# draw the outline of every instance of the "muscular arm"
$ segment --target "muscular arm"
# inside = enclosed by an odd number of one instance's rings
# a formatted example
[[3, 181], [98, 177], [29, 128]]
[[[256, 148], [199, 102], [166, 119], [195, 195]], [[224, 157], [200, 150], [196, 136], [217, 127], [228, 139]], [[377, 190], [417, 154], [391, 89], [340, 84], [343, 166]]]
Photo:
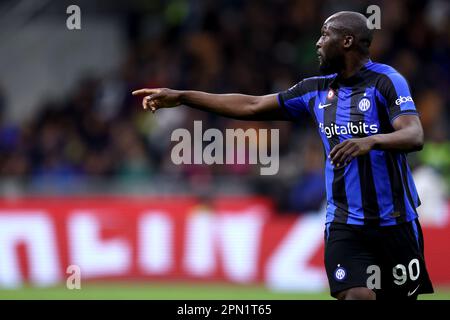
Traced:
[[355, 157], [367, 154], [371, 149], [388, 150], [398, 150], [406, 152], [418, 151], [422, 149], [424, 137], [421, 123], [419, 117], [415, 115], [401, 115], [393, 121], [394, 132], [386, 134], [378, 134], [362, 138], [358, 138], [348, 139], [334, 147], [331, 151], [329, 157], [332, 163], [339, 166], [349, 162]]
[[419, 151], [423, 148], [424, 136], [422, 126], [419, 117], [414, 115], [403, 115], [395, 119], [393, 123], [394, 132], [387, 134], [378, 134], [371, 137], [374, 143], [373, 149], [389, 150], [393, 149], [396, 150], [400, 150], [408, 152]]
[[254, 96], [239, 94], [214, 94], [197, 91], [180, 91], [164, 88], [160, 89], [142, 89], [133, 92], [133, 95], [144, 95], [142, 103], [144, 109], [150, 108], [153, 113], [158, 109], [175, 107], [181, 105], [186, 105], [193, 108], [217, 114], [228, 117], [243, 120], [285, 120], [287, 119], [278, 103], [276, 94], [261, 96]]

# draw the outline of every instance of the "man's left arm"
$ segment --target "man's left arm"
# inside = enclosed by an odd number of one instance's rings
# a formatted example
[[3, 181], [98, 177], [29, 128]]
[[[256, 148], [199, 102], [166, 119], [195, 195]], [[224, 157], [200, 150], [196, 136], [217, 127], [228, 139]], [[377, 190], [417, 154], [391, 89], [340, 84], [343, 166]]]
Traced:
[[395, 130], [394, 132], [385, 134], [378, 134], [362, 138], [356, 138], [348, 139], [334, 147], [331, 151], [329, 155], [332, 164], [336, 165], [338, 167], [349, 162], [354, 158], [368, 153], [371, 149], [388, 150], [397, 150], [407, 152], [418, 151], [422, 149], [424, 141], [424, 136], [420, 118], [416, 115], [406, 115], [401, 115], [394, 119], [392, 125]]

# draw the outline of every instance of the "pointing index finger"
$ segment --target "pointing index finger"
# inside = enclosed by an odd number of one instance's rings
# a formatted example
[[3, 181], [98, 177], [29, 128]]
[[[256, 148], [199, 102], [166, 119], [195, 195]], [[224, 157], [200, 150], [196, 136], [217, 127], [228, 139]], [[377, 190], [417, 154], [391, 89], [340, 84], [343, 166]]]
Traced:
[[158, 93], [162, 90], [160, 89], [140, 89], [132, 92], [132, 94], [133, 96], [145, 94], [153, 94]]

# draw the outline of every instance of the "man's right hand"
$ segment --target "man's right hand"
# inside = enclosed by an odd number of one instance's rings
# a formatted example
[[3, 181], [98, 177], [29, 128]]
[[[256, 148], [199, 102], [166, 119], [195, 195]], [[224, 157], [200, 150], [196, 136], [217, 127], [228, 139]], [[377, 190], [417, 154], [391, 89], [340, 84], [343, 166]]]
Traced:
[[279, 105], [276, 94], [261, 96], [254, 96], [239, 94], [213, 94], [205, 92], [195, 91], [180, 91], [164, 88], [158, 88], [154, 89], [142, 89], [133, 91], [133, 96], [143, 96], [142, 105], [144, 109], [151, 109], [152, 113], [158, 109], [175, 107], [182, 104], [197, 109], [240, 120], [288, 120], [285, 113]]
[[145, 95], [142, 101], [142, 105], [144, 109], [150, 108], [151, 111], [154, 112], [158, 109], [163, 108], [168, 108], [175, 107], [181, 104], [180, 99], [180, 91], [164, 88], [157, 88], [153, 89], [141, 89], [131, 92], [135, 96], [140, 96]]

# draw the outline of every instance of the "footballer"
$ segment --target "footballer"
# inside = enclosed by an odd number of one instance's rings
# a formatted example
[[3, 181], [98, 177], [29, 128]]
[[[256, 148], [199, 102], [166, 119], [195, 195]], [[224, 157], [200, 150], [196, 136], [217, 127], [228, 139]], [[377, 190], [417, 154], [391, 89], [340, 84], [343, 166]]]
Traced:
[[[285, 91], [262, 96], [254, 96], [238, 94], [213, 94], [196, 91], [181, 91], [164, 88], [136, 90], [133, 95], [143, 95], [142, 107], [154, 112], [158, 109], [183, 105], [229, 117], [246, 120], [286, 120], [297, 121], [309, 115], [314, 120], [325, 150], [325, 177], [327, 200], [324, 236], [325, 246], [325, 265], [331, 295], [339, 300], [416, 299], [419, 294], [432, 293], [433, 289], [424, 261], [424, 242], [416, 208], [421, 205], [406, 157], [407, 153], [422, 149], [424, 137], [420, 119], [405, 78], [391, 66], [375, 62], [370, 59], [369, 50], [373, 36], [373, 30], [369, 28], [365, 16], [356, 12], [344, 11], [331, 15], [324, 23], [316, 47], [322, 76], [306, 78]], [[373, 287], [368, 285], [370, 267], [380, 271], [380, 285]]]

